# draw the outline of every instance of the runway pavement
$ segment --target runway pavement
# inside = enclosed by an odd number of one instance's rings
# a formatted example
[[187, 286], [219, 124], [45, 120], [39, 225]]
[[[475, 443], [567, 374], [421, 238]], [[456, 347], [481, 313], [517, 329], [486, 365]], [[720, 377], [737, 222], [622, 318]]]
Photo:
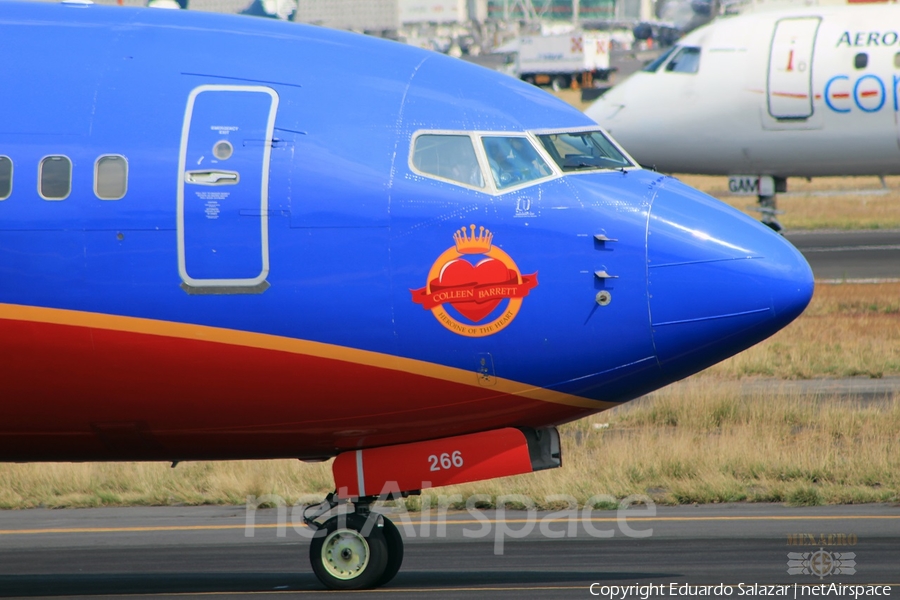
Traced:
[[900, 281], [900, 230], [864, 230], [860, 231], [806, 231], [786, 232], [785, 237], [790, 241], [803, 253], [813, 270], [816, 280], [823, 283]]
[[[787, 590], [789, 597], [818, 585], [888, 586], [892, 596], [900, 595], [900, 507], [881, 505], [793, 508], [770, 505], [719, 505], [694, 507], [634, 507], [620, 511], [579, 511], [575, 514], [510, 512], [501, 520], [493, 510], [449, 514], [442, 534], [436, 513], [424, 525], [416, 514], [405, 529], [401, 518], [394, 517], [406, 540], [406, 555], [401, 573], [386, 588], [363, 593], [379, 597], [421, 598], [587, 598], [609, 586], [655, 585], [653, 597], [712, 597], [708, 589], [694, 586], [730, 585], [733, 596], [759, 597], [761, 591]], [[334, 598], [351, 597], [351, 593], [325, 593], [308, 565], [308, 529], [293, 527], [291, 510], [286, 513], [286, 527], [279, 533], [277, 509], [255, 511], [250, 529], [244, 507], [163, 507], [155, 508], [8, 511], [0, 514], [0, 596], [119, 596], [136, 594], [157, 597], [263, 597], [301, 594]]]

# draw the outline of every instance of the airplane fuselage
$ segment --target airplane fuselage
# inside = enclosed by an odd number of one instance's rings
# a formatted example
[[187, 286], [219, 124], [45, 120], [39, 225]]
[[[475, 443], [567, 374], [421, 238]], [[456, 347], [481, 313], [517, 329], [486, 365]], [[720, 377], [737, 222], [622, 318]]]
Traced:
[[[636, 168], [622, 152], [622, 168], [562, 168], [541, 144], [548, 132], [597, 130], [589, 118], [528, 84], [445, 57], [396, 44], [319, 28], [236, 17], [177, 12], [3, 2], [0, 7], [2, 75], [0, 143], [0, 180], [9, 182], [0, 204], [0, 371], [3, 419], [0, 423], [0, 460], [170, 460], [287, 457], [322, 459], [348, 450], [427, 440], [508, 427], [545, 427], [595, 413], [686, 376], [767, 336], [799, 314], [813, 289], [809, 269], [795, 249], [751, 221], [672, 179]], [[490, 153], [498, 140], [528, 146], [539, 167], [529, 181], [510, 183], [496, 174]], [[471, 156], [467, 178], [431, 159], [452, 146]]]

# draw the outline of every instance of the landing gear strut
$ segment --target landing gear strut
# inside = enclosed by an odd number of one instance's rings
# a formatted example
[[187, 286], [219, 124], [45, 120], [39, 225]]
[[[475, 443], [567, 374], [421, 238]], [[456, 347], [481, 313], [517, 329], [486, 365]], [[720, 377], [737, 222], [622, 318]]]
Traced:
[[369, 507], [378, 497], [363, 497], [352, 502], [353, 512], [337, 514], [320, 523], [316, 520], [341, 504], [335, 494], [329, 494], [325, 501], [316, 507], [309, 507], [315, 512], [308, 516], [304, 514], [304, 523], [317, 530], [310, 547], [310, 560], [315, 575], [327, 588], [339, 590], [354, 590], [378, 587], [389, 582], [399, 571], [403, 558], [403, 541], [398, 529], [391, 521], [380, 514], [371, 512]]
[[[397, 527], [382, 515], [370, 511], [371, 505], [378, 500], [395, 500], [418, 494], [426, 481], [433, 487], [538, 471], [561, 466], [560, 436], [555, 427], [531, 428], [506, 428], [404, 444], [345, 451], [337, 455], [332, 465], [337, 492], [328, 495], [323, 502], [304, 511], [303, 521], [316, 532], [310, 548], [310, 557], [314, 573], [325, 586], [332, 589], [351, 590], [375, 587], [386, 584], [398, 573], [404, 556], [403, 541]], [[371, 490], [382, 490], [378, 496], [371, 495]]]
[[761, 222], [769, 227], [776, 232], [781, 232], [784, 228], [775, 216], [784, 212], [776, 209], [776, 197], [774, 194], [769, 196], [759, 195], [757, 209], [762, 215]]
[[762, 223], [766, 225], [776, 232], [780, 233], [784, 228], [775, 215], [785, 212], [777, 209], [776, 194], [787, 192], [787, 180], [783, 177], [772, 177], [772, 185], [769, 185], [770, 189], [763, 193], [763, 187], [760, 182], [760, 192], [756, 209], [762, 215], [761, 219]]

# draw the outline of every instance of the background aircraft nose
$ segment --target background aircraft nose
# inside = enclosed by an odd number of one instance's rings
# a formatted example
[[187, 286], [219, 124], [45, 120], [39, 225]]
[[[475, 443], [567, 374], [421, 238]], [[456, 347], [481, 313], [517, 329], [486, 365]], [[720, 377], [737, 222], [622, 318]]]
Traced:
[[812, 271], [803, 256], [787, 240], [757, 222], [716, 200], [669, 178], [656, 195], [650, 210], [647, 250], [651, 324], [656, 353], [665, 377], [677, 380], [738, 352], [773, 334], [801, 314], [810, 301], [814, 288]]

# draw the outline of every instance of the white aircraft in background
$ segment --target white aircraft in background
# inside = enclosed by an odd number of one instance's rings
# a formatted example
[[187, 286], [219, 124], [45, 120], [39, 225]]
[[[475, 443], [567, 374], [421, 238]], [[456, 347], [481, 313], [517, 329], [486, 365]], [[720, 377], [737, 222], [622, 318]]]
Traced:
[[786, 191], [786, 177], [900, 174], [900, 5], [857, 5], [799, 8], [722, 17], [684, 37], [673, 48], [600, 98], [585, 112], [604, 127], [643, 165], [667, 172], [730, 176], [731, 192], [757, 194], [764, 222], [774, 229], [782, 229], [775, 217], [775, 193]]

